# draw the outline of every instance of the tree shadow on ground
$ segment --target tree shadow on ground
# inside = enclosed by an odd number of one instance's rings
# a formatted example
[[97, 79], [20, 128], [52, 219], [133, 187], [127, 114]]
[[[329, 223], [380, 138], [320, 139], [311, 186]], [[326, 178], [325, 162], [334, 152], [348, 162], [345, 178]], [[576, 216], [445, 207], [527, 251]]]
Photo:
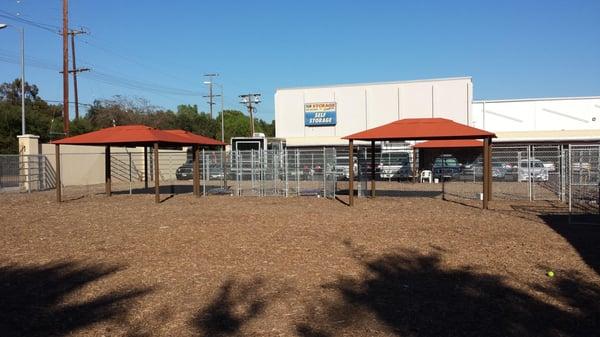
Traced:
[[576, 250], [587, 265], [600, 275], [600, 226], [595, 226], [590, 224], [595, 222], [600, 225], [600, 218], [592, 214], [587, 214], [586, 220], [593, 219], [587, 224], [583, 224], [571, 223], [567, 208], [549, 202], [543, 205], [512, 205], [511, 208], [521, 214], [523, 218], [528, 218], [533, 220], [540, 219], [550, 228], [565, 239]]
[[150, 292], [148, 288], [140, 288], [107, 292], [91, 299], [81, 300], [72, 300], [83, 287], [98, 280], [116, 273], [123, 268], [100, 265], [81, 265], [71, 262], [31, 266], [22, 266], [10, 265], [0, 267], [0, 307], [2, 311], [0, 318], [0, 335], [4, 337], [19, 336], [23, 337], [38, 336], [65, 336], [96, 323], [122, 319], [127, 312], [131, 301]]
[[541, 214], [539, 217], [553, 230], [564, 238], [576, 250], [587, 265], [600, 275], [600, 226], [595, 226], [587, 224], [569, 224], [569, 215], [562, 214]]
[[442, 254], [440, 250], [431, 254], [422, 254], [407, 249], [396, 253], [370, 259], [354, 254], [364, 268], [364, 273], [358, 277], [339, 276], [336, 282], [323, 286], [334, 293], [333, 299], [327, 299], [315, 305], [303, 320], [296, 324], [297, 335], [305, 337], [320, 337], [346, 335], [370, 335], [377, 331], [400, 336], [587, 336], [596, 335], [600, 326], [600, 287], [575, 276], [571, 278], [556, 277], [541, 285], [532, 285], [531, 288], [567, 306], [551, 305], [527, 292], [509, 286], [502, 277], [480, 273], [468, 267], [460, 268], [445, 267], [442, 263]]
[[192, 321], [192, 326], [197, 329], [201, 336], [239, 336], [244, 326], [253, 320], [262, 315], [267, 305], [274, 297], [266, 292], [264, 288], [265, 284], [264, 280], [260, 278], [256, 278], [247, 282], [240, 282], [232, 280], [227, 280], [220, 288], [217, 294], [210, 303], [200, 310], [194, 317]]

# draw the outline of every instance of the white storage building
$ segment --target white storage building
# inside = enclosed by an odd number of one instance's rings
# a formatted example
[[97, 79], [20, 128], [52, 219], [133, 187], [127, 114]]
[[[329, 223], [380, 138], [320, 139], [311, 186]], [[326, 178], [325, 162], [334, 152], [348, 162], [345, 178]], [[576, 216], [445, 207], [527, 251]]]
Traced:
[[472, 82], [470, 77], [440, 79], [341, 85], [282, 89], [276, 90], [275, 97], [276, 138], [285, 138], [288, 146], [319, 146], [348, 144], [341, 137], [403, 118], [438, 117], [451, 119], [468, 125], [472, 99]]
[[496, 142], [530, 143], [535, 142], [600, 142], [600, 97], [584, 97], [473, 101], [473, 83], [470, 77], [423, 80], [335, 85], [278, 89], [275, 94], [276, 138], [285, 139], [288, 147], [317, 146], [339, 146], [348, 144], [341, 137], [403, 118], [442, 117], [497, 133]]

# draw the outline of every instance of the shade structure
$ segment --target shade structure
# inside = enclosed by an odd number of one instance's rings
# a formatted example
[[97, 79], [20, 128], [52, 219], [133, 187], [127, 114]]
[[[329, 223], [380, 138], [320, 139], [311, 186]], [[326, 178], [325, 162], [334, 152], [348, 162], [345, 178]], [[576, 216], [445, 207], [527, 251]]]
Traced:
[[483, 146], [483, 142], [476, 140], [464, 139], [466, 140], [460, 139], [455, 139], [451, 140], [434, 140], [422, 142], [417, 144], [412, 147], [418, 149], [436, 149], [459, 148], [480, 148]]
[[[105, 187], [107, 196], [111, 196], [111, 181], [110, 146], [144, 146], [144, 162], [147, 163], [147, 147], [153, 147], [154, 159], [155, 201], [160, 203], [159, 168], [159, 147], [167, 148], [189, 146], [193, 147], [194, 173], [194, 194], [199, 197], [199, 176], [198, 149], [202, 146], [226, 146], [223, 142], [183, 130], [161, 130], [142, 125], [128, 125], [111, 127], [51, 142], [56, 145], [56, 153], [57, 171], [60, 167], [60, 145], [74, 145], [105, 146]], [[60, 176], [57, 172], [57, 201], [61, 202], [61, 185]], [[145, 186], [147, 186], [148, 173], [145, 167]]]
[[[374, 144], [375, 141], [395, 141], [418, 140], [449, 141], [459, 141], [483, 139], [483, 144], [479, 143], [483, 148], [484, 169], [483, 176], [483, 208], [487, 210], [489, 200], [491, 200], [491, 145], [492, 139], [496, 137], [494, 133], [468, 126], [448, 119], [440, 118], [416, 118], [412, 119], [402, 119], [383, 125], [346, 136], [342, 138], [349, 140], [349, 206], [353, 205], [354, 190], [353, 153], [353, 140], [367, 141], [371, 142], [372, 157], [375, 157]], [[374, 174], [372, 174], [371, 183], [371, 196], [375, 197], [375, 183]], [[438, 145], [448, 146], [450, 143], [438, 143]], [[473, 145], [476, 143], [462, 143]]]
[[195, 134], [188, 131], [182, 130], [164, 130], [164, 132], [188, 139], [188, 140], [197, 144], [205, 145], [210, 146], [223, 146], [226, 144], [222, 142], [208, 137]]
[[161, 146], [190, 146], [194, 145], [207, 146], [225, 146], [223, 142], [206, 137], [197, 135], [183, 130], [161, 130], [142, 125], [127, 125], [106, 128], [84, 134], [53, 141], [52, 144], [69, 145], [94, 145], [99, 146], [103, 145], [118, 146], [137, 146], [150, 145], [157, 143]]
[[343, 137], [343, 139], [352, 140], [377, 141], [386, 140], [429, 140], [442, 139], [446, 140], [453, 139], [472, 139], [495, 138], [495, 134], [479, 129], [455, 122], [451, 120], [442, 118], [416, 118], [412, 119], [403, 119]]

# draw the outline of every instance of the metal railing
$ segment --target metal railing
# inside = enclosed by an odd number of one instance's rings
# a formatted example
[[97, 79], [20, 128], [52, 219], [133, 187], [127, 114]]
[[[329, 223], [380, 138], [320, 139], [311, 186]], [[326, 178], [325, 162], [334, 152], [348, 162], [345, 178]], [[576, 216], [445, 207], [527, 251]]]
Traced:
[[16, 154], [14, 155], [0, 155], [0, 190], [5, 191], [24, 191], [29, 192], [47, 190], [55, 187], [55, 174], [52, 166], [45, 155], [32, 155]]

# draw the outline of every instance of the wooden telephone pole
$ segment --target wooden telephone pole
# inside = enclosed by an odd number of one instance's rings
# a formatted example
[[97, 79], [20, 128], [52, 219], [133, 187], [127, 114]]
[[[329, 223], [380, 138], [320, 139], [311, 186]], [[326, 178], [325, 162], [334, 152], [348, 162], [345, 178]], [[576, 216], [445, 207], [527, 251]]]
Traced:
[[240, 103], [246, 105], [250, 118], [251, 128], [251, 132], [250, 136], [253, 137], [255, 132], [254, 123], [254, 115], [255, 105], [259, 104], [261, 102], [260, 98], [261, 94], [259, 93], [250, 93], [248, 94], [240, 95], [241, 100]]
[[70, 124], [69, 117], [69, 90], [68, 75], [69, 71], [68, 66], [68, 32], [69, 34], [68, 25], [68, 0], [63, 0], [63, 26], [62, 30], [63, 48], [63, 69], [62, 73], [63, 77], [63, 130], [66, 137], [69, 133]]
[[68, 33], [71, 35], [72, 59], [72, 68], [69, 72], [73, 74], [74, 95], [75, 113], [75, 119], [79, 119], [79, 109], [78, 94], [78, 90], [77, 73], [91, 70], [88, 68], [84, 68], [78, 69], [76, 66], [75, 40], [75, 35], [83, 34], [87, 33], [85, 31], [80, 29], [81, 30], [72, 30]]

